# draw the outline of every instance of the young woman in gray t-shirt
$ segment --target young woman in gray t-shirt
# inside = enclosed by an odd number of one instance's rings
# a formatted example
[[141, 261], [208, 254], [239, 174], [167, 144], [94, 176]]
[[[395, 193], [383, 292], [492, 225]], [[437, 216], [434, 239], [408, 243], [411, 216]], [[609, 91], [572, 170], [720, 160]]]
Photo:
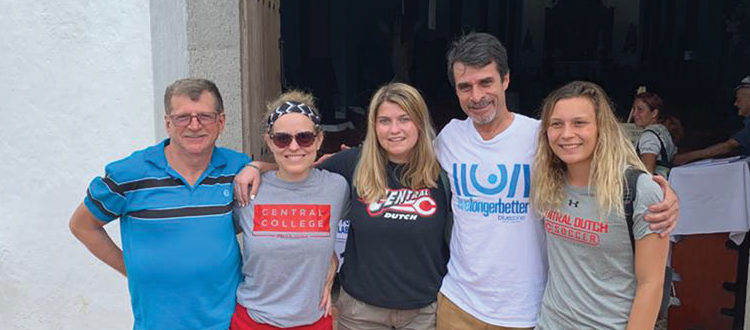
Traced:
[[268, 329], [331, 330], [332, 326], [330, 293], [337, 264], [334, 248], [336, 223], [347, 210], [349, 202], [349, 188], [345, 179], [337, 174], [313, 168], [313, 164], [323, 139], [320, 129], [320, 119], [311, 95], [291, 90], [269, 105], [264, 139], [278, 166], [278, 170], [265, 173], [256, 197], [245, 206], [234, 209], [235, 219], [243, 237], [243, 260], [242, 271], [244, 278], [237, 291], [237, 305], [230, 326], [232, 330]]
[[647, 175], [642, 173], [637, 183], [637, 196], [634, 202], [632, 234], [635, 242], [633, 248], [624, 214], [623, 195], [626, 167], [646, 171], [630, 143], [620, 129], [611, 108], [609, 99], [600, 87], [590, 82], [574, 81], [551, 93], [543, 102], [535, 163], [533, 170], [531, 198], [532, 205], [543, 217], [547, 238], [549, 265], [549, 276], [536, 329], [650, 329], [654, 327], [661, 299], [668, 246], [668, 239], [650, 230], [643, 218], [648, 206], [661, 200], [661, 188]]

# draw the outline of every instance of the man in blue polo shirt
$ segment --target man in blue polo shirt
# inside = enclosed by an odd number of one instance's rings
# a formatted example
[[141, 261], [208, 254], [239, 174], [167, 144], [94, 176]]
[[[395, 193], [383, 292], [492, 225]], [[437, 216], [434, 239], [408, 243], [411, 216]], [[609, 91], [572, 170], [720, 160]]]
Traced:
[[[156, 145], [137, 151], [125, 158], [106, 165], [105, 176], [93, 178], [83, 202], [75, 211], [70, 221], [71, 231], [96, 257], [127, 277], [135, 321], [133, 329], [227, 329], [234, 309], [236, 289], [240, 279], [240, 254], [231, 217], [233, 196], [232, 182], [234, 175], [250, 160], [246, 155], [215, 146], [215, 142], [225, 125], [225, 117], [221, 95], [214, 83], [203, 79], [183, 79], [175, 82], [165, 90], [165, 125], [169, 138]], [[102, 226], [120, 217], [122, 250], [114, 244]]]

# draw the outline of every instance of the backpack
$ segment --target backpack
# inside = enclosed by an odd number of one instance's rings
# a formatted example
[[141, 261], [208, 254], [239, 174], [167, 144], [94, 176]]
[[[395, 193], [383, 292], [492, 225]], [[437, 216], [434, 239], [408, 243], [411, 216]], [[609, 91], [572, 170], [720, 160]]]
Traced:
[[[660, 156], [661, 160], [657, 159], [655, 168], [654, 172], [659, 174], [666, 178], [668, 177], [669, 172], [673, 165], [669, 158], [663, 141], [656, 131], [649, 129], [645, 129], [641, 134], [649, 132], [655, 135], [660, 145]], [[638, 143], [636, 143], [636, 152], [639, 156], [641, 154]]]
[[[640, 175], [646, 173], [646, 172], [630, 167], [625, 172], [625, 182], [623, 196], [625, 218], [627, 223], [627, 227], [629, 232], [629, 236], [631, 243], [631, 248], [635, 258], [635, 240], [633, 230], [633, 204], [636, 198], [637, 190], [637, 180]], [[666, 316], [670, 305], [670, 296], [671, 292], [673, 271], [671, 267], [666, 266], [665, 271], [665, 276], [662, 299], [660, 306], [659, 315], [660, 318]]]

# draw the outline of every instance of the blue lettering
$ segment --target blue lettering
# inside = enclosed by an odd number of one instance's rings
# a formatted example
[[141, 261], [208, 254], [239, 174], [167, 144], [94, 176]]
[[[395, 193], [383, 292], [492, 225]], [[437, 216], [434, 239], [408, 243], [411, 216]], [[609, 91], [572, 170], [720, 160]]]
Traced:
[[[466, 184], [467, 184], [466, 175], [466, 164], [461, 163], [461, 184], [465, 195], [470, 197], [474, 197], [476, 195], [471, 194]], [[475, 165], [475, 163], [472, 167], [473, 170]]]
[[[498, 171], [487, 175], [486, 180], [481, 180], [478, 178], [479, 164], [454, 163], [452, 166], [452, 183], [457, 196], [475, 197], [478, 195], [491, 196], [501, 194], [507, 187], [506, 198], [521, 198], [518, 193], [519, 185], [519, 180], [523, 180], [523, 193], [522, 198], [528, 198], [530, 195], [530, 164], [513, 164], [511, 175], [509, 179], [506, 164], [496, 164]], [[523, 172], [523, 179], [520, 178]], [[472, 188], [470, 191], [469, 184]]]
[[530, 165], [528, 164], [523, 164], [524, 176], [524, 198], [529, 198], [530, 194], [530, 184], [531, 180], [530, 175]]
[[453, 181], [455, 192], [456, 190], [456, 195], [460, 196], [462, 195], [462, 191], [460, 187], [459, 188], [459, 183], [457, 165], [456, 163], [453, 163], [452, 166]]
[[515, 200], [504, 202], [500, 198], [495, 202], [486, 202], [469, 198], [456, 197], [456, 203], [455, 205], [456, 209], [466, 212], [481, 214], [486, 217], [492, 214], [517, 215], [526, 215], [529, 211], [529, 202], [522, 202]]
[[[500, 171], [500, 182], [497, 186], [493, 187], [485, 187], [481, 185], [478, 181], [476, 177], [476, 173], [478, 166], [477, 164], [471, 164], [470, 177], [472, 186], [476, 189], [481, 193], [487, 195], [494, 195], [500, 193], [505, 187], [507, 183], [507, 171], [505, 165], [501, 164], [497, 165], [497, 166]], [[487, 181], [492, 184], [497, 182], [497, 175], [493, 174], [490, 174]]]
[[520, 164], [514, 164], [513, 169], [510, 187], [509, 186], [507, 198], [511, 198], [515, 196], [515, 195], [517, 184], [520, 172]]

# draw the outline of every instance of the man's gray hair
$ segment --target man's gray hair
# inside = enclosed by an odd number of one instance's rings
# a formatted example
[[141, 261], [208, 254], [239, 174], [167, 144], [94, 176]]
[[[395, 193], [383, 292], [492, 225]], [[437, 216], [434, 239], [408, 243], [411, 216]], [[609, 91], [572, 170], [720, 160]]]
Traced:
[[172, 111], [171, 104], [171, 98], [174, 96], [181, 95], [188, 96], [193, 101], [198, 101], [203, 91], [208, 91], [213, 96], [215, 103], [215, 109], [217, 113], [222, 113], [224, 110], [222, 97], [216, 85], [211, 80], [196, 78], [187, 78], [178, 80], [173, 83], [166, 88], [164, 98], [164, 106], [165, 112], [168, 116]]
[[485, 66], [494, 61], [500, 76], [502, 80], [509, 71], [507, 56], [507, 51], [500, 41], [493, 35], [486, 33], [471, 32], [454, 41], [451, 47], [447, 53], [447, 72], [448, 78], [452, 86], [455, 86], [453, 71], [454, 64], [458, 62], [462, 63], [470, 67], [480, 68]]
[[749, 75], [745, 77], [740, 81], [740, 82], [735, 88], [735, 90], [738, 90], [742, 88], [750, 88], [750, 75]]

